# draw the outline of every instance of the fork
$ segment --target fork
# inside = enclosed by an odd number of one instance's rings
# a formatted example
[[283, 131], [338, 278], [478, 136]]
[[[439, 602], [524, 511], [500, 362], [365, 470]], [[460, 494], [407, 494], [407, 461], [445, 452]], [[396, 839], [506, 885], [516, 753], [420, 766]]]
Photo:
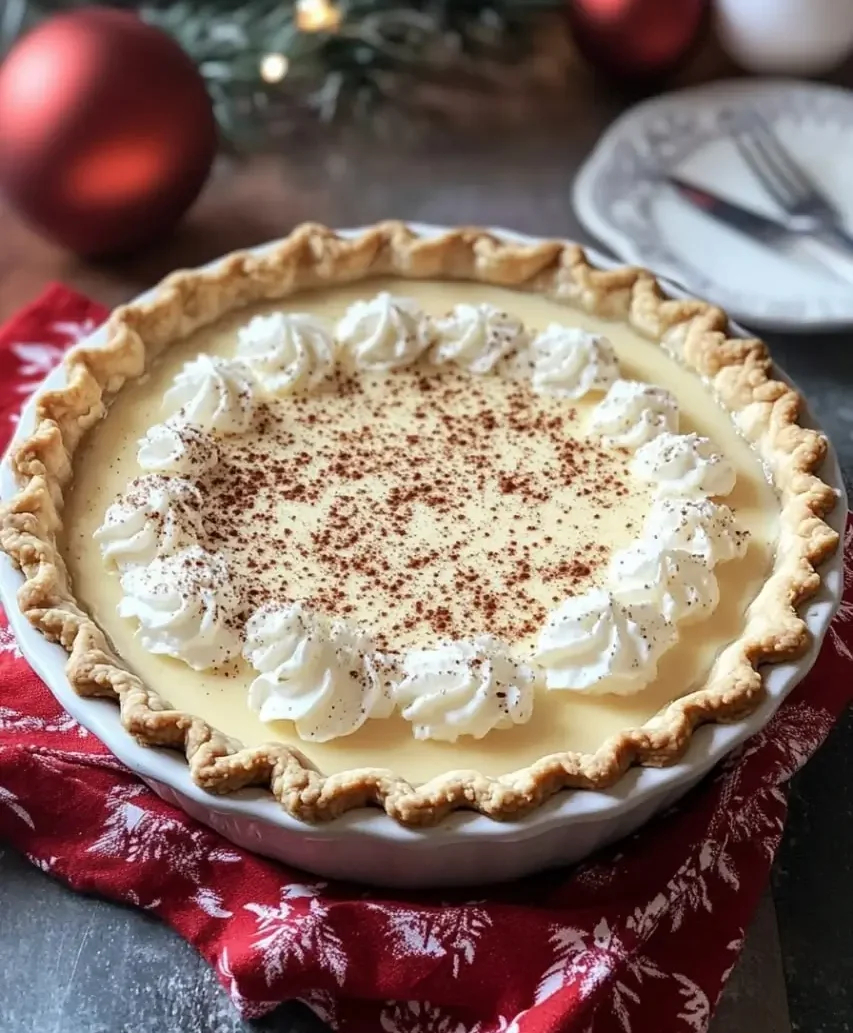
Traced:
[[792, 156], [763, 119], [755, 114], [745, 128], [733, 132], [733, 140], [738, 151], [757, 179], [768, 193], [789, 216], [791, 229], [799, 232], [819, 234], [853, 251], [853, 235], [843, 227], [839, 211], [812, 178]]

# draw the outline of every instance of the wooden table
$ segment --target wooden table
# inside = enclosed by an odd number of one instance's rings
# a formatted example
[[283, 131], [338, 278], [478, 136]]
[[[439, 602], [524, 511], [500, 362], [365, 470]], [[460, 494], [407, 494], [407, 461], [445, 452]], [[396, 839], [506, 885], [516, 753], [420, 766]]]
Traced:
[[[242, 164], [222, 158], [206, 191], [178, 232], [145, 254], [95, 265], [81, 262], [35, 236], [0, 204], [0, 321], [35, 296], [49, 280], [60, 280], [111, 305], [128, 299], [177, 267], [202, 263], [232, 249], [279, 237], [304, 219], [349, 227], [391, 217], [446, 223], [501, 225], [537, 234], [585, 238], [570, 207], [571, 177], [603, 128], [623, 108], [624, 100], [599, 89], [576, 95], [569, 91], [561, 104], [506, 126], [436, 130], [417, 145], [322, 137], [290, 143], [279, 156], [256, 157]], [[207, 966], [171, 932], [148, 917], [107, 903], [78, 897], [8, 852], [0, 855], [0, 1033], [172, 1033], [226, 1033], [249, 1028], [238, 1021]], [[767, 897], [714, 1027], [721, 1033], [790, 1033], [789, 1004], [796, 1029], [840, 1033], [853, 1010], [853, 896], [849, 891], [853, 850], [852, 760], [853, 728], [848, 720], [798, 781], [789, 833], [775, 876], [775, 904]], [[848, 334], [819, 337], [774, 337], [770, 343], [780, 361], [797, 378], [836, 440], [849, 478], [853, 471], [853, 355]], [[317, 1024], [287, 1008], [254, 1028], [282, 1030], [315, 1029]]]

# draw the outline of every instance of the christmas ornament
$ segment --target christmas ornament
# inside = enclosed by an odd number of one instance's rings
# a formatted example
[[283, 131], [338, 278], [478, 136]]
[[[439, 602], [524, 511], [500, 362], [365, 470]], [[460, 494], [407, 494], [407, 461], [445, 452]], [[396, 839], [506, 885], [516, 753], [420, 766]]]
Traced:
[[567, 12], [570, 26], [579, 50], [596, 67], [619, 79], [656, 78], [672, 71], [685, 60], [704, 25], [708, 0], [568, 0]]
[[831, 70], [853, 50], [853, 2], [849, 0], [775, 0], [771, 5], [764, 0], [717, 0], [716, 21], [721, 42], [730, 55], [744, 68], [752, 72], [775, 74], [820, 74]]
[[155, 239], [172, 228], [197, 195], [208, 175], [216, 148], [216, 129], [210, 102], [198, 71], [180, 47], [160, 30], [144, 24], [134, 14], [106, 8], [85, 8], [49, 19], [15, 45], [0, 68], [0, 189], [23, 216], [48, 236], [85, 256], [101, 255], [131, 250]]

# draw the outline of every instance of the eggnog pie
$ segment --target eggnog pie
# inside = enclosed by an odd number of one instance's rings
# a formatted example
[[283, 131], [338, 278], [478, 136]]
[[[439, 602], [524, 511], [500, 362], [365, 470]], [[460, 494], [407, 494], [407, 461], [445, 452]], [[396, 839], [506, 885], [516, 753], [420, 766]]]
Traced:
[[145, 744], [182, 749], [198, 784], [218, 792], [265, 785], [292, 815], [314, 822], [372, 803], [407, 825], [432, 825], [453, 809], [470, 808], [496, 819], [521, 816], [561, 789], [609, 787], [631, 764], [662, 765], [679, 758], [698, 724], [744, 716], [762, 699], [761, 663], [795, 656], [809, 641], [796, 609], [820, 584], [815, 568], [837, 544], [824, 519], [836, 496], [817, 476], [826, 446], [821, 434], [798, 426], [798, 394], [772, 377], [762, 343], [728, 337], [725, 316], [705, 303], [664, 299], [650, 274], [634, 269], [595, 271], [578, 248], [553, 241], [524, 247], [472, 229], [424, 239], [392, 222], [347, 240], [311, 224], [262, 254], [235, 254], [208, 271], [174, 273], [150, 299], [113, 312], [106, 346], [80, 346], [67, 358], [67, 386], [40, 396], [37, 428], [12, 458], [21, 488], [2, 516], [2, 545], [26, 574], [19, 601], [30, 621], [69, 650], [68, 676], [80, 695], [116, 697], [128, 732]]

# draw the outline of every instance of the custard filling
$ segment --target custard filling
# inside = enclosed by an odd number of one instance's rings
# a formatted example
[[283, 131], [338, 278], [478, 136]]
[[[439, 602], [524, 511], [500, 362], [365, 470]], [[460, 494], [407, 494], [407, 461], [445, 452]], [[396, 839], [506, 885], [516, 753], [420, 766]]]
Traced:
[[[205, 547], [224, 551], [254, 605], [284, 595], [369, 627], [388, 650], [486, 631], [524, 652], [555, 601], [598, 584], [611, 554], [634, 540], [650, 506], [651, 490], [628, 473], [628, 453], [588, 441], [583, 430], [592, 403], [540, 396], [515, 380], [450, 371], [425, 374], [415, 369], [340, 379], [320, 391], [270, 402], [249, 434], [221, 439], [221, 464], [201, 479], [206, 498]], [[553, 321], [605, 334], [617, 349], [623, 376], [662, 385], [675, 394], [681, 407], [680, 431], [705, 434], [736, 468], [737, 484], [726, 501], [751, 537], [745, 556], [717, 568], [721, 601], [712, 616], [683, 630], [679, 642], [661, 661], [655, 683], [630, 698], [538, 691], [531, 722], [452, 744], [415, 740], [401, 717], [369, 722], [350, 736], [310, 745], [310, 760], [326, 773], [361, 767], [387, 767], [416, 783], [455, 768], [500, 775], [562, 750], [595, 751], [609, 736], [643, 723], [668, 701], [700, 686], [720, 649], [739, 635], [747, 608], [771, 568], [777, 532], [778, 502], [758, 459], [698, 379], [623, 324], [610, 324], [537, 296], [470, 284], [394, 281], [303, 293], [282, 304], [237, 314], [172, 347], [143, 380], [126, 386], [80, 450], [65, 516], [65, 552], [76, 593], [131, 667], [174, 706], [199, 715], [250, 746], [275, 738], [304, 750], [289, 721], [264, 725], [245, 703], [253, 672], [241, 659], [216, 672], [199, 672], [141, 648], [132, 625], [115, 612], [121, 593], [117, 576], [105, 573], [92, 536], [106, 508], [138, 472], [137, 441], [159, 420], [162, 395], [183, 363], [200, 352], [232, 357], [237, 329], [251, 314], [281, 310], [307, 312], [334, 320], [365, 293], [385, 289], [411, 297], [436, 317], [456, 304], [489, 301], [540, 330]]]

